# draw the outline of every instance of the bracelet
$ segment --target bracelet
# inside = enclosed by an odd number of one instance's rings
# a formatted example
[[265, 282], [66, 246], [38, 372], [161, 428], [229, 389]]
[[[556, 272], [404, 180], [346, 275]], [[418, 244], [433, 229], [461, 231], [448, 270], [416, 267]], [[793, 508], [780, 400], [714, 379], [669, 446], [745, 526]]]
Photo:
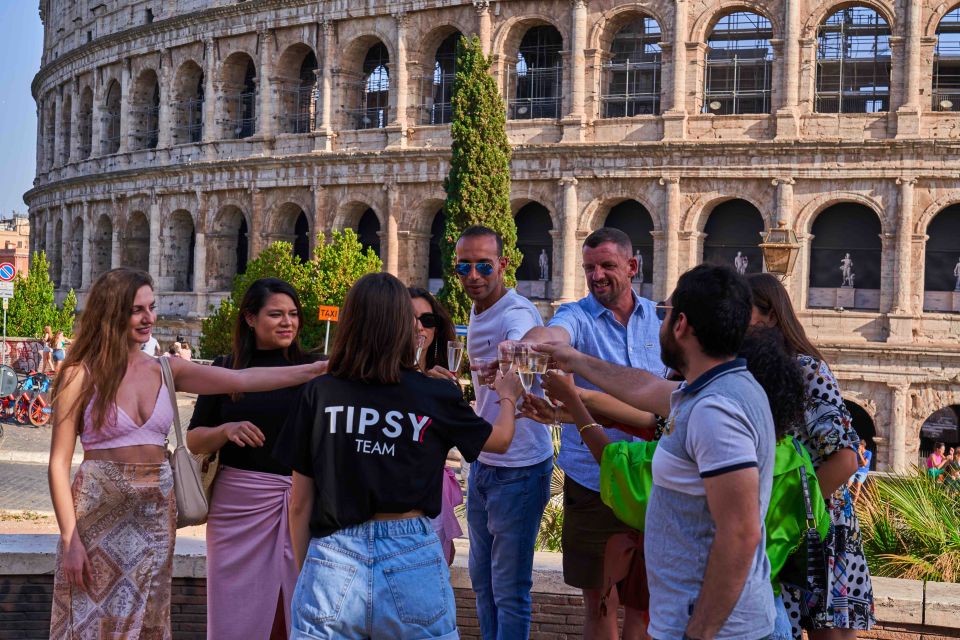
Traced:
[[590, 423], [585, 425], [578, 427], [578, 433], [582, 435], [584, 431], [593, 427], [602, 428], [601, 424], [595, 423]]

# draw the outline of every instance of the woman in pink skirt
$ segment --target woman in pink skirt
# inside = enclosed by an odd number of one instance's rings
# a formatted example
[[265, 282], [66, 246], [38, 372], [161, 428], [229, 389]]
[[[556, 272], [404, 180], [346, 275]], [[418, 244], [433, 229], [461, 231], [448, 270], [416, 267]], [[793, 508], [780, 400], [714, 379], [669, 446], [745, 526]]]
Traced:
[[[220, 468], [213, 488], [207, 530], [207, 638], [246, 638], [252, 640], [282, 639], [288, 637], [290, 604], [297, 578], [287, 523], [287, 510], [292, 471], [272, 458], [273, 445], [299, 395], [299, 386], [270, 392], [198, 397], [186, 440], [192, 452], [219, 455]], [[239, 308], [232, 355], [215, 359], [214, 365], [238, 370], [250, 367], [285, 367], [315, 360], [301, 349], [298, 339], [303, 309], [292, 285], [273, 277], [255, 281], [247, 290]]]

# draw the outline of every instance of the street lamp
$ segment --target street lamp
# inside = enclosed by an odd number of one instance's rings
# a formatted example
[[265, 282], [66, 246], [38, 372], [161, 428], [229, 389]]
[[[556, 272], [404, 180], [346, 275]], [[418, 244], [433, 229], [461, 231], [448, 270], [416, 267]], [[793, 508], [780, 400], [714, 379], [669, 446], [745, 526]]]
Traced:
[[769, 230], [763, 242], [759, 246], [762, 252], [767, 271], [782, 280], [789, 276], [793, 271], [800, 248], [796, 235], [792, 229], [788, 229], [785, 221], [778, 221], [778, 228]]

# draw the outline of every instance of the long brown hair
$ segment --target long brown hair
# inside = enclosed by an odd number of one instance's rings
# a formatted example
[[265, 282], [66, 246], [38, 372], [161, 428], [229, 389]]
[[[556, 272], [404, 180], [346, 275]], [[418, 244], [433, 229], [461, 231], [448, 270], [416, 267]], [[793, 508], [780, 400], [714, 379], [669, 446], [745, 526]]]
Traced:
[[368, 383], [393, 384], [400, 382], [401, 369], [415, 369], [415, 321], [411, 298], [405, 286], [394, 276], [384, 273], [363, 275], [349, 290], [344, 305], [340, 324], [329, 361], [329, 373], [335, 377]]
[[[83, 312], [80, 316], [76, 336], [69, 350], [53, 390], [55, 415], [66, 416], [77, 413], [78, 433], [83, 427], [83, 409], [93, 398], [92, 417], [95, 426], [103, 423], [116, 399], [117, 392], [126, 373], [130, 348], [129, 341], [131, 311], [137, 291], [144, 286], [154, 287], [151, 276], [144, 271], [123, 267], [108, 271], [98, 277], [89, 290]], [[86, 375], [77, 401], [72, 407], [60, 407], [57, 401], [61, 383], [70, 377], [73, 367], [84, 367]]]
[[432, 312], [436, 318], [436, 324], [433, 342], [429, 345], [424, 345], [426, 356], [426, 371], [438, 365], [445, 366], [445, 362], [441, 361], [441, 354], [446, 354], [446, 342], [456, 340], [456, 332], [455, 327], [447, 311], [428, 290], [418, 287], [408, 287], [411, 299], [421, 298], [427, 301], [430, 305]]
[[808, 355], [820, 361], [824, 360], [821, 353], [808, 338], [801, 324], [794, 311], [789, 295], [786, 290], [776, 277], [768, 273], [756, 273], [747, 276], [752, 292], [754, 306], [764, 314], [772, 318], [783, 335], [788, 349], [794, 355]]

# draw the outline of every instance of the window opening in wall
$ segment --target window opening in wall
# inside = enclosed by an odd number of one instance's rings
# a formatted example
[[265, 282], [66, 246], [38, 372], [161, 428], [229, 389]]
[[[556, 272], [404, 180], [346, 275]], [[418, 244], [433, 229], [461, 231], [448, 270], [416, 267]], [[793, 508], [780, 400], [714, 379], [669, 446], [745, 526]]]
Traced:
[[107, 92], [104, 114], [102, 120], [102, 150], [104, 155], [110, 155], [118, 152], [120, 144], [120, 125], [121, 103], [121, 92], [119, 84], [115, 80], [111, 82]]
[[77, 126], [77, 135], [79, 136], [78, 147], [79, 159], [87, 159], [91, 155], [92, 149], [92, 131], [93, 99], [92, 90], [87, 86], [81, 93], [79, 109], [78, 113], [79, 119]]
[[441, 43], [437, 50], [432, 75], [423, 79], [430, 86], [422, 93], [427, 100], [422, 107], [422, 123], [430, 125], [451, 123], [452, 117], [452, 106], [451, 101], [456, 69], [456, 46], [462, 36], [460, 32], [454, 32]]
[[256, 110], [257, 88], [256, 68], [252, 60], [247, 57], [242, 78], [242, 82], [235, 85], [234, 91], [224, 96], [227, 117], [226, 126], [226, 137], [234, 139], [241, 139], [253, 136], [256, 130]]
[[160, 89], [155, 72], [145, 72], [146, 77], [141, 79], [137, 87], [136, 105], [131, 110], [134, 131], [132, 135], [134, 149], [154, 149], [158, 146], [159, 129]]
[[561, 111], [562, 89], [562, 61], [561, 57], [562, 37], [553, 26], [536, 26], [527, 31], [519, 47], [516, 65], [510, 74], [509, 86], [513, 88], [514, 94], [508, 102], [508, 118], [513, 119], [558, 118]]
[[203, 130], [204, 80], [203, 72], [195, 65], [191, 65], [192, 69], [184, 72], [183, 85], [178, 101], [174, 105], [174, 110], [176, 117], [176, 126], [174, 130], [175, 144], [198, 143], [202, 141]]
[[935, 51], [932, 90], [932, 105], [934, 111], [960, 111], [960, 6], [947, 13], [939, 23], [936, 34], [937, 42]]
[[318, 67], [315, 54], [311, 51], [305, 55], [300, 67], [297, 82], [284, 84], [281, 90], [281, 100], [283, 131], [287, 133], [307, 133], [315, 129], [319, 88], [317, 73]]
[[248, 229], [245, 217], [241, 217], [240, 223], [237, 231], [236, 244], [236, 252], [235, 261], [237, 274], [241, 275], [245, 273], [248, 259]]
[[603, 65], [603, 75], [604, 87], [602, 96], [603, 114], [604, 118], [629, 117], [640, 115], [656, 115], [660, 113], [661, 69], [661, 52], [660, 43], [662, 36], [660, 27], [655, 19], [644, 16], [637, 18], [623, 27], [614, 35], [610, 51], [610, 61]]
[[381, 255], [380, 248], [380, 223], [375, 212], [372, 208], [368, 208], [362, 215], [357, 224], [357, 231], [358, 239], [365, 251], [368, 248], [372, 249], [375, 254]]
[[761, 114], [770, 112], [771, 76], [773, 52], [770, 42], [773, 34], [771, 23], [766, 17], [750, 12], [735, 12], [720, 19], [707, 39], [703, 112], [719, 115], [734, 114]]
[[309, 223], [305, 213], [301, 211], [296, 220], [294, 226], [293, 255], [298, 258], [304, 263], [308, 262], [310, 258], [309, 241]]
[[145, 11], [145, 20], [146, 24], [151, 24], [154, 20], [154, 14], [152, 9], [150, 8], [146, 8]]
[[71, 125], [72, 103], [72, 96], [68, 93], [63, 96], [60, 129], [62, 137], [62, 142], [59, 161], [64, 165], [69, 162], [72, 143], [72, 129]]
[[890, 29], [885, 20], [873, 9], [859, 6], [839, 10], [826, 19], [818, 28], [815, 110], [822, 113], [875, 113], [889, 111], [891, 49], [890, 45]]
[[93, 40], [92, 31], [88, 30], [86, 33], [86, 42], [89, 43]]
[[43, 126], [43, 140], [44, 164], [47, 169], [53, 168], [54, 162], [55, 143], [56, 131], [55, 106], [53, 93], [48, 100], [48, 105], [45, 110]]
[[390, 81], [388, 68], [389, 62], [389, 52], [383, 43], [378, 42], [369, 49], [363, 61], [361, 79], [355, 88], [356, 93], [355, 104], [357, 108], [347, 110], [348, 125], [356, 129], [382, 128], [387, 126], [389, 118], [389, 101]]

